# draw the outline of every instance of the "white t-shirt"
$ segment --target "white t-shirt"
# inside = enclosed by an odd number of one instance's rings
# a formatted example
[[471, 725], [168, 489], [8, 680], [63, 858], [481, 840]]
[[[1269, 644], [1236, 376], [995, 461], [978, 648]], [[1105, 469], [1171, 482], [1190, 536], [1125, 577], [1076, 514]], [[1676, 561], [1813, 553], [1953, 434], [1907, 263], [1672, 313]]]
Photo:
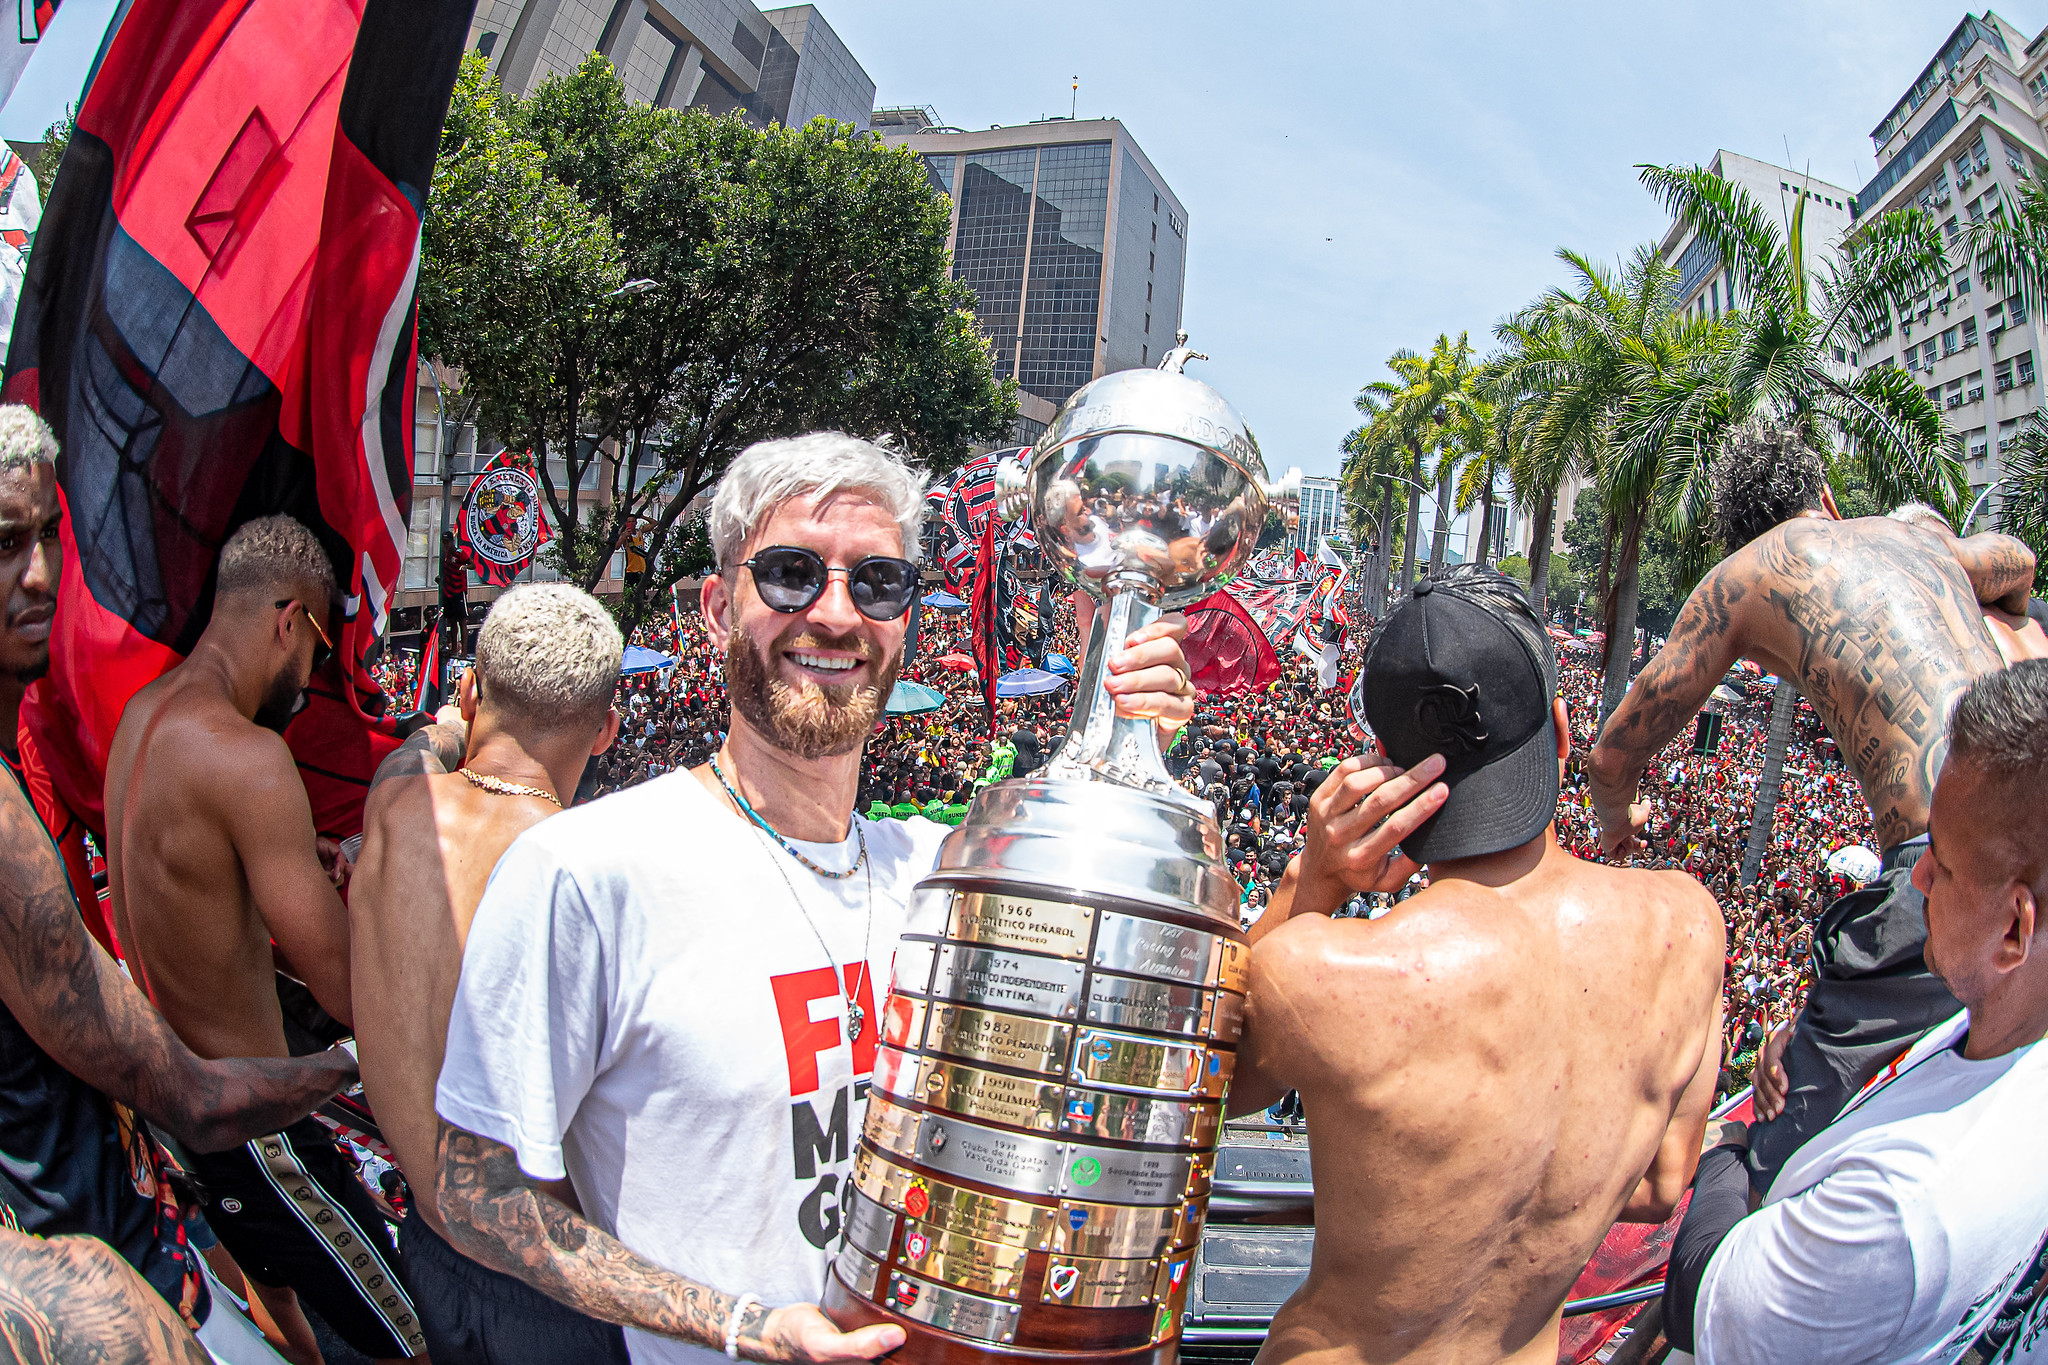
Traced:
[[[913, 884], [932, 868], [947, 827], [923, 820], [854, 821], [865, 834], [873, 876], [871, 930], [866, 872], [833, 882], [816, 876], [714, 798], [688, 773], [680, 770], [544, 821], [519, 838], [496, 865], [468, 938], [435, 1105], [446, 1121], [511, 1147], [529, 1176], [572, 1180], [588, 1218], [632, 1249], [681, 1275], [731, 1293], [753, 1292], [771, 1306], [818, 1299], [862, 1120], [879, 1016]], [[634, 1361], [707, 1365], [723, 1353], [627, 1330]], [[852, 865], [858, 842], [794, 845], [827, 869]], [[867, 1017], [856, 1049], [846, 1040], [844, 992], [851, 989]], [[792, 899], [792, 886], [842, 969], [837, 979], [818, 938]]]
[[1715, 1252], [1702, 1279], [1696, 1320], [1697, 1358], [1704, 1365], [1744, 1365], [1748, 1362], [1869, 1363], [2048, 1361], [2048, 1303], [2040, 1291], [2048, 1250], [2048, 1163], [2037, 1158], [2040, 1135], [2048, 1130], [2048, 1045], [2037, 1043], [1988, 1061], [1969, 1061], [1955, 1048], [1969, 1030], [1966, 1012], [1938, 1026], [1852, 1100], [1841, 1116], [1797, 1150], [1782, 1169], [1761, 1208], [1736, 1224]]

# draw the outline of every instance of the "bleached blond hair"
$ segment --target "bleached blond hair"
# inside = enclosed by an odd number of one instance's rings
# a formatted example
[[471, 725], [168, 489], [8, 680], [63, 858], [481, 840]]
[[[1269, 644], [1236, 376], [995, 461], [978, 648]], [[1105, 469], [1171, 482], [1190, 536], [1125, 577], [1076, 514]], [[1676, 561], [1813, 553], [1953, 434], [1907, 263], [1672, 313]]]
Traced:
[[276, 591], [296, 592], [306, 586], [316, 589], [319, 600], [306, 605], [323, 614], [336, 595], [336, 582], [332, 562], [312, 531], [288, 515], [276, 514], [253, 519], [236, 530], [224, 543], [217, 567], [216, 596], [226, 598]]
[[924, 473], [889, 448], [842, 433], [829, 431], [759, 442], [737, 455], [721, 481], [709, 512], [709, 532], [721, 572], [731, 574], [749, 537], [784, 501], [803, 496], [824, 497], [843, 490], [871, 493], [900, 525], [903, 558], [917, 561], [923, 506]]
[[620, 672], [624, 642], [609, 613], [593, 596], [566, 584], [517, 585], [495, 601], [478, 635], [476, 665], [484, 704], [544, 733], [597, 723], [609, 707]]
[[37, 464], [53, 464], [60, 449], [54, 430], [32, 409], [22, 404], [0, 405], [0, 469], [8, 470], [29, 468]]

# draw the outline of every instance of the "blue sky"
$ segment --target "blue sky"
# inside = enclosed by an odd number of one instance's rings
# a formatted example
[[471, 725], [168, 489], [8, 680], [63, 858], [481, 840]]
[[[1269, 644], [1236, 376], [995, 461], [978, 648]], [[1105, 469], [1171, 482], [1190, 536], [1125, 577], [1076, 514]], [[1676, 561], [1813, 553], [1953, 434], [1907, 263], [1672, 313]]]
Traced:
[[[1528, 4], [1271, 6], [1250, 4], [987, 3], [819, 0], [821, 11], [878, 83], [877, 104], [932, 104], [945, 121], [971, 129], [1067, 112], [1071, 77], [1080, 75], [1080, 114], [1121, 118], [1188, 208], [1191, 233], [1184, 322], [1212, 362], [1190, 367], [1243, 411], [1273, 467], [1335, 473], [1341, 436], [1357, 421], [1350, 400], [1398, 346], [1426, 350], [1438, 332], [1467, 330], [1483, 352], [1498, 318], [1565, 278], [1552, 253], [1562, 244], [1611, 260], [1662, 234], [1668, 221], [1635, 180], [1637, 162], [1703, 163], [1720, 147], [1773, 162], [1803, 167], [1854, 192], [1876, 172], [1868, 135], [1960, 20], [1963, 8], [1925, 3]], [[2029, 35], [2043, 19], [2032, 5], [1998, 12]]]

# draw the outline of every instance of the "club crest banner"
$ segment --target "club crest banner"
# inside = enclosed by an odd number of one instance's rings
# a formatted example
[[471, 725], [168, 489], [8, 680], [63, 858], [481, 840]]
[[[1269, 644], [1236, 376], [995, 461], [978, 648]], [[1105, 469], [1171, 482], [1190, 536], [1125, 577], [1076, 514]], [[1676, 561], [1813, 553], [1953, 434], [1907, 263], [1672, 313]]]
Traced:
[[509, 585], [528, 566], [539, 547], [553, 535], [541, 510], [541, 491], [533, 472], [508, 452], [500, 452], [474, 480], [465, 498], [458, 524], [458, 538], [481, 582], [497, 586]]

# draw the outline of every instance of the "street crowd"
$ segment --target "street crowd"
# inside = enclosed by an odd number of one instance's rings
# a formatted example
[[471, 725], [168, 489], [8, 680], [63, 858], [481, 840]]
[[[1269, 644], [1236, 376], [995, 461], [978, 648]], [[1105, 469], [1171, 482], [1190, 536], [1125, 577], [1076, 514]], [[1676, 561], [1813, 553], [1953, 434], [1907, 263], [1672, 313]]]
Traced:
[[[1723, 1006], [1729, 1089], [1745, 1082], [1768, 1030], [1796, 1015], [1809, 982], [1811, 927], [1827, 903], [1851, 887], [1825, 865], [1834, 850], [1874, 844], [1868, 806], [1809, 704], [1800, 698], [1776, 817], [1758, 878], [1746, 887], [1740, 879], [1775, 687], [1749, 674], [1725, 709], [1716, 752], [1696, 754], [1689, 729], [1645, 775], [1642, 798], [1651, 804], [1650, 855], [1630, 860], [1637, 866], [1684, 869], [1712, 891], [1730, 926]], [[1316, 689], [1314, 665], [1283, 652], [1283, 679], [1252, 695], [1204, 698], [1195, 720], [1167, 754], [1168, 767], [1190, 790], [1214, 803], [1244, 896], [1244, 918], [1255, 921], [1303, 840], [1309, 797], [1330, 765], [1355, 750], [1342, 698], [1366, 631], [1354, 631], [1342, 685], [1328, 693]], [[922, 607], [917, 651], [900, 676], [941, 693], [943, 708], [885, 719], [866, 746], [858, 808], [871, 816], [922, 814], [956, 824], [977, 787], [1042, 767], [1066, 730], [1072, 687], [1044, 696], [999, 699], [997, 723], [987, 725], [977, 675], [963, 666], [971, 644], [967, 614]], [[673, 667], [620, 680], [621, 741], [590, 765], [584, 797], [615, 791], [705, 760], [722, 739], [727, 704], [721, 666], [695, 614], [644, 622], [633, 641], [674, 658]], [[1599, 652], [1567, 644], [1558, 650], [1559, 682], [1573, 720], [1573, 751], [1558, 804], [1557, 840], [1576, 855], [1597, 860], [1600, 840], [1582, 760], [1593, 744], [1601, 681]], [[1062, 599], [1049, 647], [1077, 661], [1081, 656], [1071, 604]], [[414, 656], [396, 653], [385, 680], [394, 695], [409, 695]]]

